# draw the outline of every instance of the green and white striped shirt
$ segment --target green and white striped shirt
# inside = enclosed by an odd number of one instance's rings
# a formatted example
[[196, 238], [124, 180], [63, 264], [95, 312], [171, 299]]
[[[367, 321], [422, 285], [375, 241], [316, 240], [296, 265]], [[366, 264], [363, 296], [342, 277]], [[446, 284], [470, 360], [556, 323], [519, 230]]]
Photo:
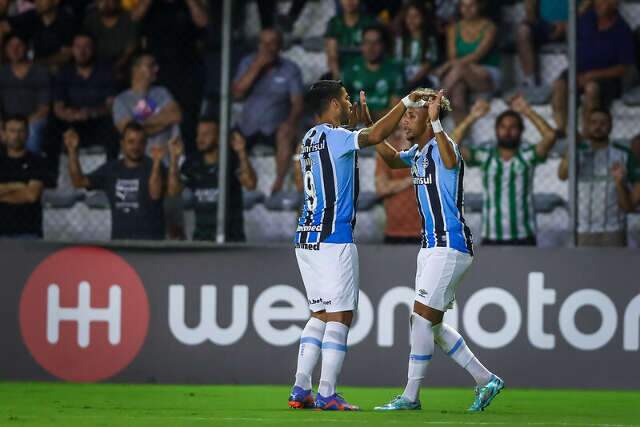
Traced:
[[507, 161], [503, 160], [499, 154], [496, 144], [491, 146], [469, 147], [472, 156], [466, 163], [471, 167], [481, 167], [483, 178], [483, 228], [482, 235], [484, 239], [503, 241], [535, 237], [536, 229], [536, 222], [533, 201], [533, 183], [535, 167], [547, 159], [541, 159], [536, 153], [535, 146], [528, 144], [523, 144], [514, 157]]

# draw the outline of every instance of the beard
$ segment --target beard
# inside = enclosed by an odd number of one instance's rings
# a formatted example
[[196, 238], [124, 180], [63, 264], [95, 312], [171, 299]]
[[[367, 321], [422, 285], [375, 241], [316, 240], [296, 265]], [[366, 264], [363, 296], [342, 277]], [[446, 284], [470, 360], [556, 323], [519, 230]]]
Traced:
[[520, 140], [518, 139], [511, 140], [509, 139], [498, 139], [498, 147], [511, 150], [517, 149], [520, 145]]

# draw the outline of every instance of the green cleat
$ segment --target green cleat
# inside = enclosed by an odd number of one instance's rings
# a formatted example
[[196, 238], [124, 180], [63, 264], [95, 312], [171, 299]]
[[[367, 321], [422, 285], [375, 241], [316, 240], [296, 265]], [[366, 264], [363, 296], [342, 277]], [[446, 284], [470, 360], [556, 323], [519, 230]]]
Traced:
[[468, 412], [480, 412], [484, 410], [500, 392], [504, 387], [504, 381], [500, 378], [494, 375], [487, 385], [483, 387], [476, 387], [475, 391], [476, 393], [476, 397], [474, 403], [469, 407]]
[[397, 396], [388, 403], [382, 406], [373, 407], [375, 411], [387, 411], [410, 410], [421, 410], [421, 404], [419, 400], [412, 402], [408, 400], [402, 396]]

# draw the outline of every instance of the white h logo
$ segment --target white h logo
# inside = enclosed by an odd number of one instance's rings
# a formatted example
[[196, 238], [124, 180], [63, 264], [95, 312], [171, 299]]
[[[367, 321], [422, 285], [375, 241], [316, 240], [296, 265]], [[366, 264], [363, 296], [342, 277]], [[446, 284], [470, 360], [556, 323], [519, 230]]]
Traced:
[[91, 287], [88, 282], [84, 281], [78, 285], [78, 306], [74, 308], [61, 308], [59, 302], [60, 289], [56, 283], [48, 285], [47, 316], [47, 341], [53, 345], [59, 341], [59, 322], [64, 321], [75, 321], [77, 325], [77, 344], [84, 349], [90, 345], [90, 323], [99, 321], [108, 323], [108, 339], [111, 345], [119, 345], [121, 333], [121, 287], [113, 284], [109, 289], [109, 304], [107, 308], [91, 308]]

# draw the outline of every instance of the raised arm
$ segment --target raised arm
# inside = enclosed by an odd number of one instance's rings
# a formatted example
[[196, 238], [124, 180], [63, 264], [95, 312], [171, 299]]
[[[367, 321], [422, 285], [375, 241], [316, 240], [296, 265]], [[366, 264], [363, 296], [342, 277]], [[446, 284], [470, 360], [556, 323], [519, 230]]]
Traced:
[[230, 146], [238, 156], [239, 166], [237, 173], [238, 179], [243, 188], [251, 191], [256, 189], [257, 183], [257, 176], [249, 158], [246, 148], [246, 139], [238, 132], [234, 132], [231, 137]]
[[184, 147], [178, 136], [174, 137], [168, 142], [170, 157], [167, 182], [167, 195], [174, 197], [182, 193], [182, 182], [180, 178], [180, 172], [179, 167], [180, 159], [183, 155], [184, 151]]
[[447, 169], [453, 169], [457, 167], [459, 159], [452, 142], [449, 139], [443, 129], [439, 119], [442, 99], [444, 95], [444, 91], [440, 90], [435, 97], [429, 100], [427, 105], [428, 111], [428, 116], [431, 122], [431, 126], [435, 136], [440, 156], [444, 164]]
[[511, 108], [524, 116], [533, 123], [536, 128], [543, 138], [536, 146], [536, 153], [538, 157], [543, 159], [547, 157], [548, 154], [556, 143], [556, 133], [552, 127], [531, 107], [523, 96], [519, 95], [510, 100]]
[[69, 168], [69, 172], [72, 184], [76, 188], [90, 188], [90, 180], [84, 175], [79, 160], [78, 151], [79, 141], [80, 143], [79, 137], [76, 131], [72, 129], [68, 129], [63, 136], [65, 145], [67, 149], [69, 162], [68, 166]]
[[164, 146], [160, 145], [156, 145], [152, 147], [151, 152], [153, 162], [152, 169], [149, 179], [148, 186], [149, 195], [152, 200], [157, 201], [162, 199], [164, 190], [162, 162], [166, 154], [166, 150]]
[[471, 152], [468, 147], [464, 146], [463, 143], [468, 131], [475, 122], [486, 115], [490, 111], [491, 107], [487, 101], [483, 99], [478, 99], [473, 105], [469, 114], [458, 125], [454, 130], [452, 134], [452, 138], [458, 145], [460, 149], [462, 157], [468, 160], [471, 156]]
[[192, 20], [197, 28], [201, 29], [207, 26], [208, 22], [208, 11], [207, 6], [205, 1], [201, 0], [185, 0], [190, 12]]
[[628, 186], [626, 176], [626, 172], [623, 165], [618, 162], [613, 164], [611, 172], [615, 180], [617, 196], [618, 196], [618, 205], [624, 212], [629, 213], [633, 211], [634, 205], [631, 192]]
[[338, 50], [338, 41], [334, 38], [327, 38], [325, 42], [325, 48], [327, 59], [327, 64], [333, 78], [338, 79], [340, 75], [339, 59]]
[[358, 136], [358, 145], [362, 148], [379, 144], [385, 140], [394, 130], [402, 118], [407, 108], [420, 105], [418, 102], [426, 98], [427, 94], [421, 91], [414, 91], [397, 103], [392, 109], [373, 125], [367, 128], [362, 129]]

